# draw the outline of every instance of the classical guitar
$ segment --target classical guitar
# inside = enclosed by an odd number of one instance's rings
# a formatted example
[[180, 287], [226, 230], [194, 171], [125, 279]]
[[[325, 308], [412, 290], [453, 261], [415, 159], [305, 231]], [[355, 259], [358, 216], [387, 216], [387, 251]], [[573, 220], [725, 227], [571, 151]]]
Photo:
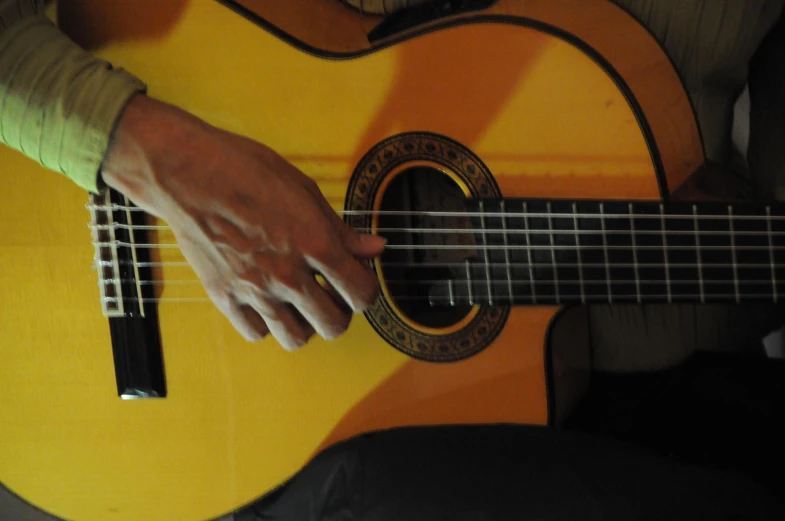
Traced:
[[585, 303], [776, 300], [784, 274], [785, 212], [781, 206], [678, 203], [669, 197], [704, 161], [702, 145], [688, 97], [665, 53], [651, 35], [624, 11], [609, 2], [553, 0], [441, 2], [384, 19], [364, 17], [333, 0], [177, 0], [60, 1], [60, 23], [78, 42], [145, 79], [152, 95], [178, 104], [215, 124], [266, 143], [308, 174], [353, 227], [389, 237], [388, 251], [373, 263], [383, 290], [378, 303], [335, 342], [314, 341], [297, 354], [287, 354], [271, 340], [247, 345], [208, 301], [165, 224], [148, 217], [116, 192], [93, 198], [13, 151], [0, 149], [3, 189], [0, 195], [0, 481], [26, 501], [63, 518], [81, 521], [203, 519], [217, 517], [266, 493], [298, 471], [321, 448], [351, 436], [395, 426], [467, 423], [557, 423], [586, 384]]

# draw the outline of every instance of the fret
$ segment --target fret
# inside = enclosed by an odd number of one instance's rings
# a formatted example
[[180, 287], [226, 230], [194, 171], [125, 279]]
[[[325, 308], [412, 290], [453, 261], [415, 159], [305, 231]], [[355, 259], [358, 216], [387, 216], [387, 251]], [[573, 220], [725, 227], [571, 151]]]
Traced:
[[660, 223], [661, 227], [663, 253], [664, 261], [664, 268], [666, 283], [667, 299], [670, 304], [673, 300], [672, 295], [668, 249], [668, 243], [666, 233], [667, 228], [665, 223], [664, 210], [664, 204], [659, 204]]
[[583, 275], [583, 271], [581, 247], [580, 237], [581, 233], [581, 229], [578, 218], [577, 203], [572, 203], [573, 216], [574, 236], [576, 249], [576, 253], [578, 264], [578, 271], [580, 291], [580, 299], [582, 303], [586, 303], [585, 286]]
[[[508, 215], [509, 210], [503, 200], [487, 202], [485, 206], [487, 212], [485, 218], [489, 230], [494, 232], [488, 234], [488, 239], [497, 249], [491, 251], [489, 256], [491, 264], [489, 272], [491, 278], [494, 283], [491, 303], [495, 305], [503, 303], [517, 303], [520, 295], [524, 297], [521, 303], [528, 303], [528, 296], [530, 292], [525, 272], [521, 274], [522, 278], [520, 285], [516, 287], [516, 274], [513, 268], [515, 258], [513, 251], [517, 243], [513, 240], [509, 232]], [[517, 252], [519, 256], [523, 256], [525, 252]]]
[[468, 303], [473, 306], [475, 304], [474, 299], [473, 281], [472, 272], [471, 262], [467, 259], [465, 262], [466, 286], [468, 299]]
[[490, 250], [489, 246], [485, 215], [485, 207], [483, 201], [480, 199], [479, 204], [482, 242], [483, 248], [483, 256], [485, 263], [485, 275], [487, 294], [487, 301], [489, 305], [493, 305], [493, 295], [492, 280]]
[[[579, 231], [576, 235], [578, 265], [578, 272], [581, 288], [581, 298], [589, 302], [599, 302], [608, 300], [610, 281], [606, 255], [607, 249], [604, 245], [604, 232], [601, 214], [602, 204], [580, 201], [573, 205], [574, 228]], [[576, 212], [580, 217], [575, 218]]]
[[599, 206], [600, 210], [600, 219], [602, 236], [604, 259], [608, 300], [609, 304], [613, 302], [613, 295], [610, 271], [610, 262], [608, 252], [605, 217], [604, 204], [601, 202]]
[[524, 202], [522, 208], [524, 223], [526, 251], [526, 260], [528, 264], [528, 272], [532, 299], [532, 303], [537, 303], [537, 289], [534, 264], [534, 257], [531, 248], [530, 248], [532, 244], [530, 231], [530, 221], [528, 215], [528, 206], [526, 202]]
[[[465, 203], [472, 214], [471, 222], [474, 230], [474, 238], [476, 249], [468, 269], [464, 265], [464, 274], [458, 278], [466, 278], [466, 298], [469, 298], [468, 287], [472, 287], [470, 299], [473, 304], [482, 304], [495, 305], [502, 301], [513, 304], [514, 291], [503, 296], [499, 295], [499, 289], [504, 287], [496, 282], [512, 277], [507, 275], [508, 257], [512, 254], [505, 237], [501, 232], [504, 220], [501, 213], [504, 201], [488, 199], [476, 199]], [[463, 289], [459, 289], [455, 298], [461, 302]], [[448, 296], [443, 294], [443, 299]]]
[[505, 262], [507, 285], [509, 303], [515, 303], [515, 295], [513, 287], [513, 279], [511, 266], [509, 246], [510, 244], [508, 236], [507, 218], [505, 202], [502, 200], [500, 203], [500, 211], [502, 214], [501, 218], [503, 241], [505, 248], [504, 256]]
[[785, 268], [785, 217], [780, 206], [714, 203], [691, 204], [650, 202], [539, 200], [483, 200], [468, 204], [480, 210], [472, 220], [476, 252], [471, 261], [464, 262], [455, 281], [439, 283], [441, 302], [453, 305], [468, 301], [472, 304], [507, 304], [627, 302], [724, 302], [760, 298], [776, 300], [781, 290], [778, 286], [785, 277], [779, 270]]
[[630, 225], [632, 234], [631, 241], [634, 245], [633, 252], [637, 260], [635, 275], [641, 297], [643, 302], [667, 302], [669, 295], [666, 283], [665, 245], [659, 203], [640, 202], [634, 204], [634, 211], [628, 211], [633, 217]]
[[[768, 221], [765, 208], [754, 205], [746, 204], [742, 205], [734, 205], [732, 209], [728, 211], [730, 215], [734, 215], [728, 227], [733, 231], [732, 242], [734, 252], [736, 284], [740, 301], [744, 295], [757, 295], [771, 301], [775, 289], [772, 279], [771, 263], [772, 255], [768, 230]], [[758, 217], [753, 219], [749, 217]]]
[[771, 217], [766, 224], [771, 227], [771, 246], [770, 250], [772, 254], [767, 262], [771, 270], [771, 258], [773, 255], [773, 271], [774, 275], [766, 278], [773, 279], [776, 286], [774, 291], [778, 297], [783, 295], [785, 291], [785, 219], [781, 218], [782, 212], [778, 213], [772, 205], [771, 211]]
[[770, 269], [771, 273], [772, 295], [773, 302], [777, 303], [778, 300], [777, 283], [774, 256], [774, 250], [772, 234], [771, 215], [771, 207], [767, 205], [766, 208], [766, 216], [767, 234], [769, 254]]
[[558, 282], [557, 291], [557, 302], [572, 302], [579, 303], [585, 301], [582, 276], [580, 268], [580, 243], [576, 227], [575, 204], [568, 201], [557, 200], [550, 202], [549, 211], [549, 216], [552, 243], [555, 249], [553, 253], [555, 271]]
[[553, 230], [552, 213], [551, 202], [547, 201], [547, 211], [548, 219], [547, 217], [549, 236], [551, 251], [550, 249], [553, 266], [553, 281], [555, 289], [555, 297], [556, 303], [560, 303], [559, 279], [554, 240]]
[[696, 249], [697, 270], [699, 282], [699, 291], [701, 303], [705, 303], [705, 297], [703, 279], [703, 275], [701, 255], [701, 247], [699, 235], [699, 225], [697, 215], [697, 206], [693, 204], [692, 207], [694, 234], [694, 241]]
[[610, 290], [615, 300], [630, 301], [636, 301], [638, 293], [637, 285], [638, 277], [636, 273], [636, 256], [640, 253], [637, 248], [633, 250], [631, 223], [628, 204], [621, 202], [605, 202], [604, 207], [605, 242], [604, 247], [608, 261], [608, 278], [610, 282]]
[[[491, 243], [498, 245], [499, 249], [491, 252], [491, 276], [494, 282], [495, 290], [494, 303], [536, 304], [535, 283], [536, 274], [530, 249], [529, 227], [526, 202], [514, 200], [502, 201], [497, 204], [489, 201], [484, 205], [487, 211], [486, 220], [488, 227], [496, 232], [488, 235]], [[493, 215], [503, 213], [503, 215]]]
[[[701, 248], [701, 270], [703, 281], [705, 302], [727, 301], [728, 296], [735, 296], [733, 261], [731, 250], [729, 220], [722, 218], [724, 205], [713, 203], [706, 203], [697, 206], [697, 233]], [[676, 250], [671, 250], [672, 254], [676, 254]], [[679, 212], [678, 208], [673, 210]]]
[[740, 302], [739, 283], [738, 277], [737, 258], [735, 244], [733, 220], [733, 207], [728, 204], [728, 222], [730, 238], [733, 269], [733, 275], [734, 289], [737, 303]]
[[639, 271], [637, 247], [635, 236], [634, 216], [633, 205], [630, 203], [628, 207], [630, 230], [630, 234], [631, 248], [633, 257], [635, 277], [635, 284], [637, 301], [640, 303], [642, 302], [640, 287], [640, 275]]
[[695, 219], [689, 207], [681, 205], [665, 205], [661, 203], [657, 203], [656, 207], [651, 206], [651, 213], [656, 217], [659, 243], [661, 247], [661, 251], [656, 260], [660, 265], [657, 269], [657, 275], [660, 282], [659, 293], [665, 294], [661, 302], [690, 301], [696, 301], [701, 297], [700, 273], [698, 267], [698, 249], [696, 241], [695, 224]]
[[554, 275], [556, 268], [553, 255], [553, 249], [549, 233], [550, 223], [547, 203], [543, 201], [528, 201], [524, 206], [527, 226], [526, 231], [527, 242], [530, 248], [527, 250], [530, 269], [529, 273], [532, 286], [533, 302], [549, 303], [557, 301], [557, 288]]

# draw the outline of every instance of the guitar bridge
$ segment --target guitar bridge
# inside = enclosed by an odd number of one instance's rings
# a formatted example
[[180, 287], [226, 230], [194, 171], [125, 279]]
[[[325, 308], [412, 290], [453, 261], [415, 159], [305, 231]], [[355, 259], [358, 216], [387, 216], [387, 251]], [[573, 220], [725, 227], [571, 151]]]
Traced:
[[143, 281], [153, 281], [149, 249], [137, 246], [148, 243], [145, 229], [146, 215], [122, 195], [108, 188], [102, 195], [90, 195], [90, 203], [92, 239], [95, 250], [94, 263], [97, 272], [102, 311], [109, 321], [118, 395], [123, 399], [160, 398], [167, 396], [155, 294], [151, 285], [143, 285]]

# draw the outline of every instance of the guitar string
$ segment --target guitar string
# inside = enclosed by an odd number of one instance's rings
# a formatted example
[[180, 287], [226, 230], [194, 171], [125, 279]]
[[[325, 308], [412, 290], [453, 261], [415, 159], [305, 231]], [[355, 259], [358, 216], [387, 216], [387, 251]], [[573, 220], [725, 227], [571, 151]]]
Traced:
[[[504, 277], [486, 279], [479, 278], [457, 278], [413, 280], [386, 280], [384, 285], [391, 286], [404, 285], [435, 286], [452, 284], [461, 286], [467, 282], [473, 285], [489, 285], [493, 287], [502, 287], [507, 285], [531, 287], [531, 282], [527, 279], [508, 280]], [[592, 279], [569, 279], [559, 278], [560, 285], [582, 286], [630, 285], [636, 283], [635, 279], [608, 279], [604, 278]], [[665, 279], [649, 278], [638, 280], [637, 283], [647, 285], [663, 285], [668, 283], [671, 287], [675, 286], [698, 285], [697, 280]], [[159, 286], [176, 285], [201, 285], [201, 281], [197, 279], [179, 279], [171, 280], [147, 280], [139, 281], [139, 285], [148, 286], [155, 285]], [[710, 291], [705, 286], [732, 284], [732, 281], [717, 279], [703, 279], [704, 291], [709, 297], [718, 298], [717, 294]], [[739, 281], [743, 285], [758, 285], [767, 287], [777, 287], [771, 279], [750, 279]], [[530, 294], [520, 294], [501, 291], [495, 298], [532, 298]], [[126, 283], [134, 283], [134, 279], [106, 279], [96, 284], [112, 285]], [[553, 285], [556, 280], [548, 279], [536, 279], [535, 284], [539, 286], [546, 285]], [[391, 298], [398, 300], [410, 300], [411, 295], [399, 295], [391, 294]], [[676, 298], [693, 296], [673, 293]], [[431, 297], [416, 297], [416, 300], [431, 300]], [[737, 265], [737, 268], [746, 269], [751, 265]], [[623, 295], [613, 294], [613, 298], [623, 298]], [[752, 294], [746, 296], [761, 297], [761, 294]], [[106, 301], [117, 301], [110, 297], [106, 297]], [[765, 297], [771, 296], [770, 292], [766, 290]], [[464, 263], [456, 263], [457, 266], [464, 266]], [[731, 265], [726, 265], [724, 269], [728, 269]], [[173, 298], [179, 300], [179, 296]]]
[[[473, 234], [490, 233], [505, 234], [504, 228], [488, 228], [484, 229], [464, 227], [460, 228], [439, 228], [423, 227], [419, 228], [403, 227], [386, 227], [373, 230], [377, 232], [428, 234], [427, 233], [456, 233]], [[590, 230], [554, 229], [554, 233], [558, 234], [581, 235], [631, 235], [631, 230]], [[729, 231], [699, 230], [698, 233], [702, 235], [714, 235], [727, 236], [731, 235], [742, 236], [752, 235], [769, 237], [769, 232], [746, 231], [740, 230]], [[93, 230], [104, 231], [115, 229], [130, 229], [131, 227], [123, 224], [103, 225], [88, 224], [88, 228]], [[519, 234], [523, 235], [527, 233], [534, 234], [549, 234], [550, 230], [538, 229], [529, 229], [527, 230], [508, 230], [506, 234], [511, 235]], [[133, 225], [133, 230], [162, 231], [172, 231], [171, 227], [165, 226], [141, 226]], [[688, 235], [692, 237], [695, 233], [695, 229], [689, 230], [664, 230], [665, 235]], [[635, 230], [635, 235], [655, 235], [659, 236], [664, 232], [660, 230]], [[771, 236], [785, 236], [785, 231], [772, 231]], [[363, 232], [368, 231], [356, 227], [357, 232]]]
[[[464, 304], [470, 305], [485, 304], [481, 299], [457, 296], [453, 295], [452, 302], [445, 295], [437, 298], [412, 296], [408, 296], [393, 297], [397, 301], [414, 301], [436, 303], [445, 305]], [[184, 303], [208, 303], [212, 301], [207, 297], [167, 297], [149, 298], [123, 297], [123, 302], [140, 303], [179, 302]], [[738, 296], [734, 293], [712, 294], [702, 300], [699, 293], [671, 293], [670, 298], [674, 300], [686, 300], [699, 302], [712, 301], [736, 301]], [[585, 295], [583, 301], [576, 295], [559, 294], [561, 300], [589, 303], [589, 301], [608, 302], [608, 295]], [[770, 293], [765, 294], [739, 293], [738, 298], [771, 301], [772, 297]], [[637, 294], [619, 294], [613, 293], [614, 301], [620, 300], [631, 302], [637, 302], [638, 298]], [[533, 299], [532, 294], [516, 294], [512, 296], [512, 300], [527, 304]], [[555, 303], [555, 295], [545, 295], [537, 294], [537, 303]], [[644, 294], [645, 299], [650, 300], [658, 299], [667, 300], [669, 296], [665, 294]], [[116, 302], [119, 298], [104, 297], [103, 301]], [[495, 298], [505, 301], [511, 298], [506, 295], [500, 295]]]
[[[531, 285], [531, 281], [527, 279], [509, 279], [505, 276], [477, 277], [473, 276], [471, 280], [467, 278], [453, 279], [424, 279], [416, 281], [410, 280], [385, 280], [385, 285], [398, 284], [403, 285], [420, 284], [463, 283], [481, 284], [503, 285], [507, 284], [522, 285]], [[138, 283], [145, 286], [156, 285], [201, 285], [202, 283], [198, 278], [186, 279], [141, 280], [110, 278], [97, 280], [98, 285], [111, 285], [127, 283]], [[596, 278], [588, 279], [584, 277], [583, 281], [579, 279], [559, 279], [560, 283], [576, 285], [607, 284], [635, 284], [635, 279]], [[637, 280], [641, 284], [698, 284], [698, 280], [690, 280], [656, 279], [649, 278]], [[777, 284], [770, 278], [749, 279], [741, 278], [737, 280], [742, 284], [764, 284], [770, 286]], [[703, 284], [732, 284], [733, 280], [715, 279], [704, 279]], [[556, 280], [546, 279], [537, 279], [534, 284], [554, 284]], [[764, 269], [762, 268], [750, 268], [749, 266], [739, 265], [738, 269]], [[719, 269], [730, 269], [730, 266]], [[558, 270], [563, 266], [557, 266]], [[708, 268], [716, 268], [714, 265]]]
[[[383, 267], [392, 267], [427, 268], [444, 267], [465, 268], [465, 262], [418, 262], [391, 262], [382, 262]], [[732, 268], [733, 263], [712, 263], [708, 262], [696, 263], [679, 263], [669, 262], [668, 266], [675, 268], [696, 268], [700, 266], [712, 268]], [[137, 267], [190, 267], [189, 262], [169, 261], [138, 262]], [[603, 268], [607, 266], [613, 268], [634, 268], [634, 263], [617, 262], [605, 263], [584, 263], [580, 265], [589, 268]], [[509, 266], [522, 268], [535, 267], [553, 268], [554, 262], [514, 263]], [[770, 263], [760, 263], [748, 262], [735, 264], [741, 268], [770, 268]], [[665, 268], [665, 263], [637, 263], [640, 268]], [[574, 263], [564, 263], [558, 262], [557, 267], [577, 268], [580, 264]], [[507, 262], [490, 262], [489, 265], [493, 267], [507, 267]], [[96, 261], [101, 265], [112, 266], [115, 262], [109, 261]], [[474, 267], [484, 267], [486, 263], [477, 260]], [[133, 265], [127, 261], [118, 261], [122, 265]]]
[[[459, 284], [471, 283], [475, 285], [483, 285], [488, 284], [502, 286], [511, 283], [515, 285], [531, 285], [531, 281], [521, 279], [517, 280], [513, 278], [509, 282], [506, 277], [496, 278], [469, 278], [449, 279], [391, 280], [385, 279], [385, 285], [397, 284], [402, 285], [426, 285], [433, 286], [452, 283]], [[558, 283], [574, 285], [605, 285], [609, 282], [613, 284], [635, 284], [636, 280], [597, 279], [585, 280], [576, 279], [572, 280], [559, 278]], [[137, 281], [140, 285], [165, 285], [169, 284], [180, 285], [194, 285], [201, 284], [200, 279], [180, 279], [170, 280], [149, 280]], [[128, 283], [133, 284], [138, 283], [133, 279], [105, 279], [98, 282], [99, 285], [120, 284]], [[742, 279], [741, 284], [759, 284], [772, 285], [771, 279]], [[641, 279], [636, 282], [642, 284], [665, 284], [667, 279]], [[677, 285], [698, 284], [698, 280], [678, 280], [670, 279], [670, 285]], [[715, 280], [704, 279], [704, 284], [733, 284], [732, 281], [719, 279]], [[534, 284], [550, 284], [555, 283], [556, 279], [537, 279]]]
[[[384, 215], [455, 216], [482, 217], [486, 216], [513, 217], [552, 217], [601, 219], [606, 220], [616, 218], [629, 219], [631, 213], [621, 214], [589, 214], [549, 212], [545, 213], [529, 212], [481, 212], [401, 211], [338, 211], [344, 215]], [[415, 228], [387, 228], [381, 227], [376, 232], [435, 233], [464, 233], [475, 234], [481, 231], [487, 233], [510, 233], [510, 230], [490, 229], [477, 230], [473, 228], [435, 228], [431, 227]], [[495, 249], [508, 250], [510, 246], [444, 245], [427, 246], [415, 245], [387, 245], [388, 249], [410, 250], [417, 249], [462, 249], [473, 248], [479, 250]], [[632, 234], [631, 230], [556, 230], [560, 234], [581, 235]], [[705, 230], [699, 233], [706, 235], [785, 235], [785, 232], [758, 232]], [[643, 230], [635, 231], [636, 235], [693, 235], [697, 230]], [[731, 220], [746, 220], [763, 221], [769, 223], [773, 220], [783, 220], [785, 217], [773, 216], [760, 216], [732, 215]], [[577, 247], [563, 246], [513, 245], [512, 249], [549, 249], [578, 250]], [[668, 249], [696, 250], [700, 249], [717, 250], [727, 249], [727, 246], [704, 245], [696, 246], [668, 246]], [[695, 219], [695, 215], [634, 215], [634, 218], [681, 219]], [[96, 247], [125, 245], [129, 247], [135, 246], [121, 241], [93, 243]], [[157, 244], [135, 245], [137, 247], [154, 248], [178, 248], [177, 244]], [[628, 284], [633, 281], [593, 280], [589, 284]], [[140, 281], [141, 284], [170, 283], [175, 284], [179, 282], [198, 284], [199, 280], [187, 281]], [[168, 226], [145, 225], [139, 229], [167, 231], [172, 229]], [[746, 268], [750, 267], [763, 268], [761, 264], [736, 264], [722, 265], [724, 267]], [[126, 225], [89, 225], [92, 229], [101, 230], [128, 226]], [[783, 249], [783, 247], [768, 245], [769, 249], [756, 246], [741, 246], [736, 248], [757, 250], [770, 249]], [[700, 219], [717, 219], [728, 220], [728, 215], [701, 215]], [[137, 208], [118, 205], [112, 205], [108, 208], [135, 211], [142, 211]], [[395, 298], [399, 300], [417, 299], [432, 300], [428, 297], [400, 296]], [[543, 233], [545, 230], [512, 230], [512, 233]], [[663, 246], [638, 246], [636, 249], [663, 250]], [[164, 263], [147, 263], [160, 266], [171, 265], [188, 266], [188, 263]], [[772, 285], [771, 281], [756, 280], [743, 283]], [[671, 280], [670, 284], [695, 284], [695, 281], [676, 281]], [[485, 281], [491, 285], [509, 284], [509, 281]], [[444, 283], [448, 281], [419, 281], [420, 284]], [[666, 281], [637, 281], [646, 284], [660, 284]], [[703, 281], [709, 284], [726, 284], [728, 281]], [[675, 295], [676, 298], [694, 298], [696, 295]], [[628, 250], [628, 246], [612, 246], [607, 248]], [[407, 281], [387, 281], [386, 284], [411, 283]], [[720, 264], [708, 264], [700, 267], [718, 268]], [[95, 209], [107, 211], [107, 206], [91, 206]], [[541, 279], [536, 283], [547, 284], [553, 282]], [[605, 247], [586, 245], [579, 249]], [[509, 263], [492, 263], [507, 267]], [[581, 281], [563, 281], [568, 284], [577, 283]], [[626, 298], [621, 295], [614, 295], [615, 298]], [[591, 263], [581, 266], [592, 268]], [[695, 268], [691, 263], [683, 266]], [[671, 262], [670, 267], [680, 267]], [[530, 284], [516, 281], [515, 284]], [[209, 300], [197, 298], [193, 301]], [[610, 266], [615, 267], [621, 265], [617, 263]], [[562, 268], [566, 264], [556, 264]], [[168, 300], [159, 298], [154, 301]], [[491, 266], [487, 262], [482, 266]], [[547, 263], [548, 267], [555, 263]], [[642, 267], [654, 265], [650, 263]], [[597, 266], [605, 267], [605, 263]], [[510, 298], [517, 298], [514, 294]]]
[[[465, 250], [469, 249], [482, 251], [487, 250], [521, 250], [525, 251], [532, 250], [564, 250], [568, 251], [575, 250], [623, 250], [627, 251], [636, 250], [654, 251], [675, 250], [740, 250], [769, 251], [770, 248], [774, 250], [785, 250], [785, 246], [741, 245], [707, 245], [703, 244], [690, 246], [684, 245], [669, 245], [665, 248], [661, 245], [635, 245], [634, 249], [631, 245], [583, 245], [579, 248], [573, 245], [472, 245], [450, 244], [423, 245], [413, 244], [387, 244], [384, 249], [391, 250], [407, 251], [414, 250]], [[141, 248], [153, 250], [158, 249], [180, 249], [176, 243], [149, 244], [134, 244], [124, 241], [117, 240], [102, 242], [92, 242], [92, 245], [99, 248], [116, 246], [134, 248]]]
[[[600, 215], [594, 213], [550, 212], [507, 212], [441, 211], [369, 210], [346, 210], [344, 211], [336, 211], [339, 215], [350, 216], [421, 216], [444, 217], [467, 217], [478, 216], [505, 218], [542, 217], [567, 218], [571, 219], [575, 216], [588, 219], [600, 219]], [[768, 220], [785, 221], [785, 215], [780, 216], [774, 215], [744, 215], [732, 214], [732, 220]], [[89, 205], [85, 207], [92, 210], [105, 210], [109, 209], [122, 211], [141, 212], [145, 211], [137, 207], [129, 207], [121, 205]], [[726, 221], [730, 218], [726, 212], [721, 214], [699, 214], [699, 219], [720, 220]], [[693, 214], [664, 214], [664, 219], [694, 219]], [[606, 219], [610, 218], [629, 219], [630, 213], [606, 213], [601, 216]], [[635, 219], [661, 219], [661, 214], [634, 214]], [[612, 200], [605, 204], [615, 204]]]

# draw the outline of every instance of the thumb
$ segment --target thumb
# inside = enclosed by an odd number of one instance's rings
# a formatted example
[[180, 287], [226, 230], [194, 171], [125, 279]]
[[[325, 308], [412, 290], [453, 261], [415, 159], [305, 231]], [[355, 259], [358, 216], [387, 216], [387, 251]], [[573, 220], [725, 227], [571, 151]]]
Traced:
[[379, 256], [382, 254], [387, 243], [387, 239], [377, 235], [367, 234], [360, 234], [351, 227], [334, 211], [325, 198], [318, 194], [317, 199], [318, 203], [336, 231], [339, 235], [341, 242], [348, 252], [356, 257], [363, 258], [371, 258]]
[[381, 236], [369, 234], [360, 234], [346, 224], [342, 222], [342, 227], [341, 234], [343, 243], [348, 252], [359, 258], [368, 258], [377, 257], [382, 254], [387, 243], [387, 240]]

